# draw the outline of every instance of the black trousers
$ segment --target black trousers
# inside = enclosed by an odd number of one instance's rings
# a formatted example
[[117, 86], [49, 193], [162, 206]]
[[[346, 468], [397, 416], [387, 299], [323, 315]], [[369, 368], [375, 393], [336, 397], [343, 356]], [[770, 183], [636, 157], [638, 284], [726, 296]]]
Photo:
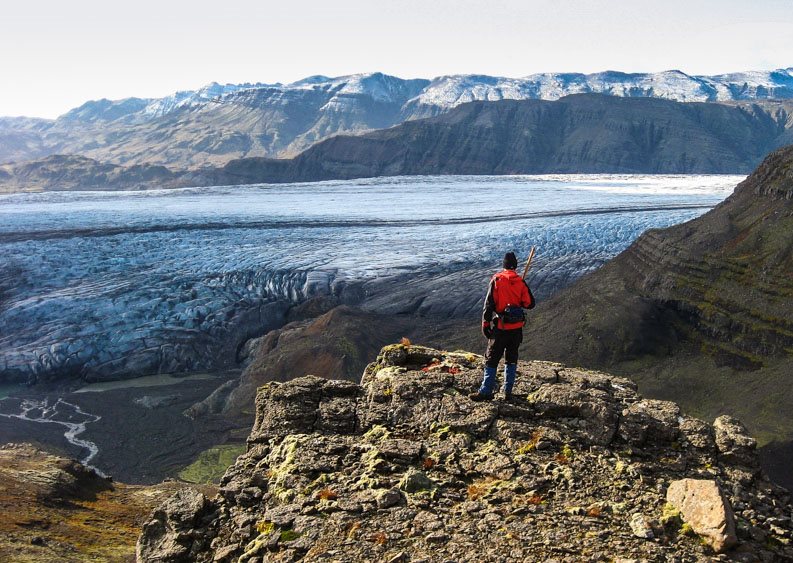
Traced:
[[513, 364], [518, 362], [518, 350], [523, 338], [522, 327], [517, 329], [503, 330], [494, 329], [493, 338], [489, 339], [485, 355], [485, 362], [486, 366], [493, 368], [497, 367], [503, 355], [507, 364]]

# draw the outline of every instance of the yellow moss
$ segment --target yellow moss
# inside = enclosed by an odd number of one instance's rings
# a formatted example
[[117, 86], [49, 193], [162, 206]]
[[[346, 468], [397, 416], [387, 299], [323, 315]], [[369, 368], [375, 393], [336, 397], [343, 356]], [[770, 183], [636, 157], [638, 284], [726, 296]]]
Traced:
[[286, 478], [290, 475], [299, 471], [297, 460], [298, 449], [301, 444], [303, 437], [299, 435], [288, 435], [273, 451], [272, 458], [281, 461], [270, 467], [268, 474], [271, 480], [270, 485], [270, 489], [275, 497], [282, 503], [288, 503], [294, 500], [298, 493], [292, 489], [285, 486]]
[[523, 445], [517, 449], [517, 455], [525, 455], [535, 450], [538, 444], [542, 437], [542, 430], [536, 430], [532, 435], [531, 439]]
[[671, 522], [680, 520], [680, 512], [675, 506], [670, 503], [665, 503], [662, 509], [662, 514], [660, 518], [660, 522], [664, 525], [668, 524]]
[[293, 541], [300, 537], [301, 534], [292, 530], [283, 530], [280, 535], [280, 541], [284, 543]]

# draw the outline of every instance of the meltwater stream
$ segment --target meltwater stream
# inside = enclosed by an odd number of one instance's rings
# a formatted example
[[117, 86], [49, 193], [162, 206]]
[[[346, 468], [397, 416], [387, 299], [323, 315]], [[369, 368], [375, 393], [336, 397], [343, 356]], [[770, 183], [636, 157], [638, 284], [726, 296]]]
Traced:
[[59, 192], [0, 196], [0, 383], [76, 377], [98, 381], [161, 373], [209, 370], [229, 367], [243, 341], [283, 323], [288, 307], [315, 296], [328, 296], [340, 302], [389, 313], [468, 319], [478, 314], [487, 278], [507, 249], [524, 256], [534, 244], [539, 251], [529, 280], [542, 299], [613, 257], [649, 228], [664, 227], [697, 217], [724, 199], [743, 177], [729, 176], [645, 176], [563, 175], [493, 177], [409, 177], [281, 185], [233, 186], [138, 192]]
[[0, 411], [12, 410], [9, 412], [0, 412], [0, 417], [17, 419], [35, 423], [59, 425], [64, 428], [64, 437], [67, 442], [87, 452], [80, 461], [85, 466], [95, 470], [101, 476], [107, 476], [90, 463], [99, 451], [98, 447], [94, 442], [82, 439], [78, 437], [85, 432], [87, 424], [99, 421], [101, 417], [84, 411], [78, 406], [59, 398], [50, 404], [51, 400], [47, 398], [43, 399], [24, 399], [19, 401], [18, 405], [11, 405], [17, 401], [13, 399], [6, 399], [0, 400]]

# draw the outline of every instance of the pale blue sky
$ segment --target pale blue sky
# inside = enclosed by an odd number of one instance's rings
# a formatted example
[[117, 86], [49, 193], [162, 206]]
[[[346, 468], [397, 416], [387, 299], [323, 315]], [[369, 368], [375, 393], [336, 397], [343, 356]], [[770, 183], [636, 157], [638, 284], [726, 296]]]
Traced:
[[379, 70], [406, 78], [458, 73], [479, 73], [515, 77], [544, 71], [657, 71], [676, 68], [695, 75], [793, 66], [793, 0], [487, 0], [397, 0], [380, 2], [373, 0], [225, 0], [205, 1], [19, 0], [0, 6], [0, 44], [2, 79], [0, 86], [0, 115], [56, 116], [89, 99], [163, 96], [179, 89], [195, 89], [208, 82], [288, 82], [313, 74], [338, 75]]

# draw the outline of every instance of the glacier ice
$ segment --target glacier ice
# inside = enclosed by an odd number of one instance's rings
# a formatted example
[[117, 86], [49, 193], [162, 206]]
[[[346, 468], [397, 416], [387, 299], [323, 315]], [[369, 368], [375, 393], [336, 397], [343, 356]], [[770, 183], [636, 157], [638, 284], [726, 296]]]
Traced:
[[487, 278], [507, 249], [525, 255], [533, 244], [540, 249], [529, 279], [542, 299], [620, 252], [647, 228], [666, 226], [696, 217], [729, 195], [741, 176], [653, 176], [553, 175], [549, 176], [385, 178], [300, 184], [197, 188], [143, 192], [59, 192], [0, 196], [0, 381], [30, 381], [71, 376], [97, 380], [226, 367], [235, 363], [237, 350], [246, 339], [281, 325], [289, 306], [315, 295], [334, 295], [341, 301], [381, 311], [470, 318], [478, 312]]

